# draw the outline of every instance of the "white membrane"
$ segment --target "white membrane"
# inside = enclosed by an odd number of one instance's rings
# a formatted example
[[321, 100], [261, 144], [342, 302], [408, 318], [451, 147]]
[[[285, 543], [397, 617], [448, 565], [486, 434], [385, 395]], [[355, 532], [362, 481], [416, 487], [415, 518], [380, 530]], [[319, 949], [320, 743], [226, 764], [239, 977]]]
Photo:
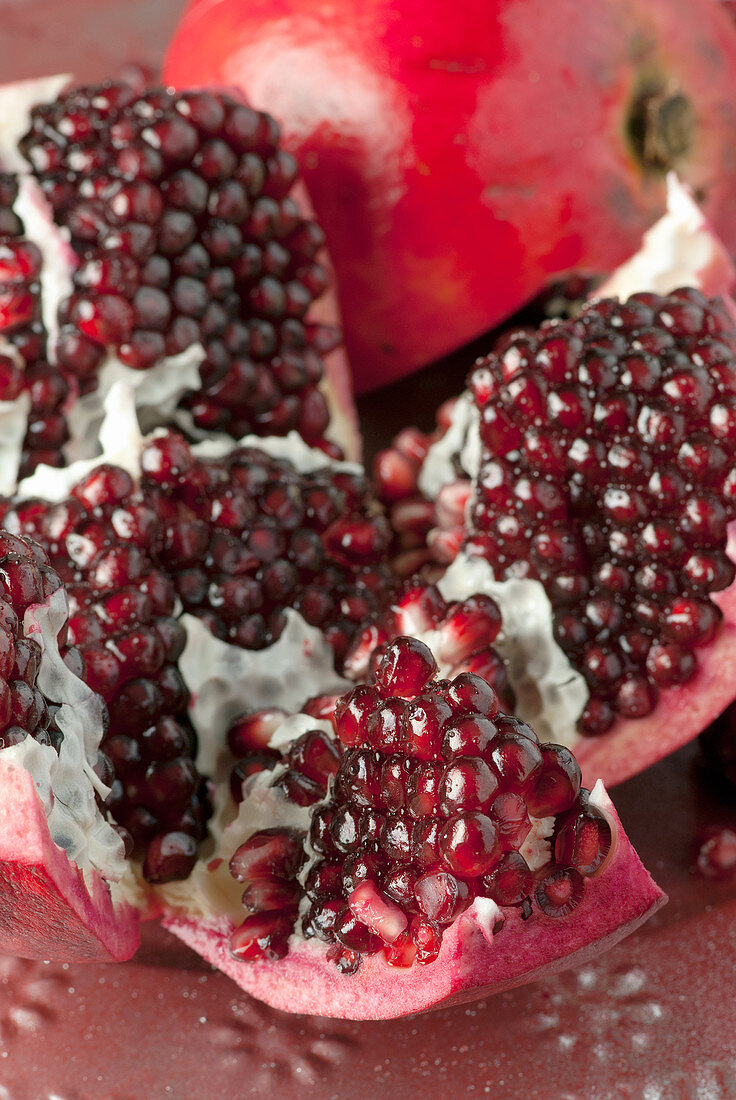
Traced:
[[96, 792], [104, 796], [109, 792], [92, 771], [103, 733], [104, 702], [65, 665], [59, 653], [57, 635], [69, 617], [65, 590], [59, 588], [46, 603], [29, 608], [24, 619], [24, 634], [37, 640], [43, 649], [37, 685], [49, 701], [60, 705], [55, 720], [64, 737], [58, 755], [52, 747], [41, 745], [30, 736], [18, 745], [2, 749], [3, 759], [29, 771], [45, 809], [52, 838], [84, 872], [96, 871], [110, 881], [117, 881], [126, 869], [122, 839], [99, 811], [95, 799]]
[[434, 500], [445, 485], [455, 483], [462, 475], [458, 473], [458, 465], [470, 479], [476, 477], [480, 469], [481, 451], [479, 428], [479, 415], [470, 393], [465, 391], [457, 400], [452, 411], [450, 425], [446, 433], [429, 448], [420, 472], [418, 486], [421, 492], [430, 500]]
[[446, 600], [463, 600], [476, 593], [486, 594], [496, 601], [501, 611], [504, 626], [494, 645], [507, 664], [510, 682], [517, 696], [517, 713], [532, 726], [540, 739], [572, 747], [581, 739], [575, 725], [589, 697], [584, 679], [572, 666], [553, 636], [551, 604], [540, 582], [528, 579], [495, 580], [490, 563], [461, 553], [437, 584]]

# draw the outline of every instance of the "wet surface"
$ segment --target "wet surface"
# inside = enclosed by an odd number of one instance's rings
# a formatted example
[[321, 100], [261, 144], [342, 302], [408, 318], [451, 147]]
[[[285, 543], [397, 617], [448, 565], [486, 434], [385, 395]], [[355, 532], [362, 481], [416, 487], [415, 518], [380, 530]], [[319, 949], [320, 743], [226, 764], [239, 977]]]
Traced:
[[[135, 961], [121, 966], [66, 966], [0, 958], [0, 1100], [179, 1100], [290, 1096], [298, 1090], [311, 1100], [370, 1100], [379, 1094], [417, 1098], [491, 1096], [496, 1100], [719, 1100], [736, 1096], [736, 882], [717, 884], [693, 875], [694, 837], [709, 825], [736, 824], [736, 797], [712, 785], [699, 765], [694, 745], [612, 792], [622, 820], [650, 870], [672, 900], [642, 931], [596, 961], [572, 973], [479, 1003], [407, 1020], [367, 1024], [287, 1016], [256, 1003], [154, 925], [145, 930], [144, 945]], [[127, 0], [112, 4], [79, 0], [0, 0], [0, 72], [4, 80], [64, 69], [95, 80], [131, 58], [155, 66], [176, 17], [180, 0]], [[459, 385], [470, 358], [453, 367], [457, 384], [443, 367], [362, 404], [373, 444], [387, 441], [388, 410], [423, 412], [423, 427], [430, 427], [432, 408]]]

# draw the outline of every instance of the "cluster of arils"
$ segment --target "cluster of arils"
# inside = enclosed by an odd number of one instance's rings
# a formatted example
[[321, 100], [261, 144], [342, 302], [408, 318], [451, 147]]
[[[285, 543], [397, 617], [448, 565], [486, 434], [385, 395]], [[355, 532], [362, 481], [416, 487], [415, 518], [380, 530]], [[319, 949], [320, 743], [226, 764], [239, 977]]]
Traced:
[[[123, 82], [77, 87], [31, 109], [29, 128], [12, 155], [20, 153], [37, 188], [32, 201], [43, 206], [45, 240], [57, 235], [66, 260], [69, 295], [57, 288], [60, 301], [41, 301], [55, 281], [43, 283], [41, 241], [29, 240], [17, 206], [20, 176], [0, 175], [0, 332], [22, 356], [28, 376], [0, 360], [0, 399], [13, 400], [25, 388], [31, 393], [31, 413], [23, 463], [24, 475], [41, 462], [60, 465], [69, 430], [61, 402], [96, 387], [99, 372], [110, 352], [131, 369], [145, 370], [198, 344], [204, 348], [200, 389], [182, 398], [197, 428], [227, 433], [237, 439], [247, 434], [282, 435], [295, 429], [310, 443], [335, 451], [325, 438], [330, 413], [322, 390], [323, 356], [339, 343], [338, 332], [310, 322], [309, 309], [328, 287], [328, 276], [318, 257], [325, 238], [316, 223], [303, 216], [292, 194], [299, 173], [295, 158], [281, 149], [275, 120], [222, 92], [143, 91]], [[54, 313], [48, 347], [41, 311]]]
[[5, 523], [15, 531], [33, 532], [65, 584], [70, 612], [67, 661], [107, 703], [110, 721], [101, 746], [111, 764], [104, 778], [113, 787], [106, 805], [117, 823], [130, 834], [132, 851], [144, 860], [144, 875], [153, 882], [186, 876], [194, 864], [198, 842], [205, 836], [208, 805], [204, 784], [194, 765], [197, 741], [186, 714], [189, 695], [176, 664], [185, 644], [185, 629], [174, 619], [175, 589], [169, 577], [155, 565], [145, 547], [121, 540], [114, 526], [132, 491], [132, 478], [123, 470], [103, 466], [76, 486], [68, 500], [54, 505], [39, 501], [25, 502], [7, 512]]
[[735, 570], [725, 551], [727, 522], [736, 514], [736, 330], [725, 305], [687, 288], [669, 295], [637, 294], [625, 303], [606, 299], [587, 306], [576, 320], [543, 326], [537, 333], [516, 335], [476, 366], [469, 383], [479, 414], [483, 455], [473, 499], [467, 551], [487, 557], [498, 578], [527, 576], [540, 579], [552, 601], [555, 637], [587, 680], [591, 697], [580, 722], [583, 734], [606, 733], [617, 717], [643, 717], [655, 707], [659, 688], [688, 681], [697, 667], [696, 648], [711, 642], [720, 623], [719, 611], [709, 596], [731, 584]]
[[284, 610], [292, 606], [307, 622], [321, 629], [340, 659], [362, 622], [375, 614], [389, 594], [390, 573], [384, 561], [389, 539], [388, 525], [374, 504], [363, 476], [328, 464], [308, 472], [300, 472], [294, 464], [253, 447], [236, 447], [220, 459], [197, 460], [181, 437], [171, 434], [153, 440], [142, 450], [140, 492], [136, 501], [142, 517], [137, 525], [133, 516], [128, 539], [151, 541], [146, 516], [155, 515], [162, 534], [162, 544], [154, 549], [169, 575], [186, 610], [204, 619], [217, 636], [248, 649], [264, 648], [279, 637], [285, 624]]
[[5, 521], [13, 531], [32, 534], [45, 548], [67, 587], [71, 607], [70, 638], [84, 662], [87, 682], [108, 704], [111, 724], [103, 745], [116, 769], [109, 809], [132, 836], [137, 853], [145, 853], [144, 872], [151, 881], [178, 876], [192, 868], [206, 825], [209, 801], [194, 763], [197, 741], [186, 715], [189, 696], [176, 663], [186, 643], [185, 629], [174, 617], [177, 597], [185, 609], [204, 619], [216, 634], [246, 649], [260, 649], [279, 637], [284, 625], [284, 608], [294, 607], [331, 641], [339, 658], [364, 620], [375, 613], [388, 593], [388, 571], [379, 561], [388, 541], [382, 515], [371, 514], [364, 480], [330, 465], [302, 475], [290, 463], [251, 448], [234, 448], [224, 459], [197, 459], [181, 436], [165, 432], [142, 448], [140, 481], [119, 467], [101, 464], [72, 488], [68, 499], [54, 504], [38, 499], [9, 504]]
[[[238, 958], [281, 957], [286, 953], [302, 895], [310, 903], [301, 920], [301, 932], [329, 943], [328, 954], [344, 971], [355, 971], [363, 956], [381, 951], [394, 966], [435, 960], [440, 950], [443, 930], [479, 897], [531, 913], [533, 904], [550, 917], [569, 914], [582, 899], [586, 877], [599, 871], [611, 846], [611, 826], [588, 802], [575, 758], [563, 746], [541, 745], [528, 725], [503, 713], [496, 692], [483, 678], [465, 671], [451, 680], [436, 680], [437, 666], [429, 648], [415, 638], [400, 637], [387, 644], [373, 677], [338, 699], [333, 716], [334, 729], [343, 749], [338, 765], [333, 752], [330, 765], [334, 780], [327, 795], [310, 810], [309, 851], [317, 854], [303, 874], [305, 837], [297, 831], [278, 829], [252, 835], [231, 859], [231, 874], [247, 885], [244, 902], [249, 915], [232, 936], [231, 949]], [[312, 745], [327, 738], [316, 731], [300, 739]], [[290, 754], [289, 771], [299, 772], [301, 762]]]
[[[2, 530], [0, 534], [0, 748], [20, 744], [30, 735], [41, 744], [58, 748], [62, 737], [55, 720], [58, 707], [48, 701], [37, 685], [42, 651], [38, 641], [24, 632], [24, 618], [27, 610], [46, 601], [60, 586], [60, 581], [42, 548], [30, 539], [20, 539]], [[99, 766], [104, 771], [107, 764], [101, 759]], [[76, 663], [73, 653], [69, 659], [72, 666]]]

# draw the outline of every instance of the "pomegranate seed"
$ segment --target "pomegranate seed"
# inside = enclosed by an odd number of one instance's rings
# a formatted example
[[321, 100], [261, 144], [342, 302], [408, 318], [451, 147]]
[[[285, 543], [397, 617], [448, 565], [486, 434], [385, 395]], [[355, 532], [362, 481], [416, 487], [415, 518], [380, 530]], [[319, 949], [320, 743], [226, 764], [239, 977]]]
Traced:
[[420, 693], [437, 672], [437, 664], [429, 648], [416, 638], [400, 637], [387, 646], [375, 674], [376, 687], [384, 697], [395, 696], [412, 697]]
[[600, 870], [608, 855], [612, 842], [611, 828], [603, 814], [588, 806], [578, 812], [573, 809], [557, 834], [555, 842], [555, 859], [562, 864], [575, 867], [582, 875], [591, 875]]
[[560, 918], [567, 916], [575, 909], [582, 899], [584, 888], [584, 878], [574, 867], [553, 867], [538, 879], [535, 891], [535, 899], [542, 912], [549, 917]]
[[294, 928], [295, 919], [293, 914], [280, 912], [268, 912], [251, 915], [232, 933], [230, 940], [230, 952], [238, 960], [268, 959], [274, 961], [285, 957], [288, 952], [288, 939]]

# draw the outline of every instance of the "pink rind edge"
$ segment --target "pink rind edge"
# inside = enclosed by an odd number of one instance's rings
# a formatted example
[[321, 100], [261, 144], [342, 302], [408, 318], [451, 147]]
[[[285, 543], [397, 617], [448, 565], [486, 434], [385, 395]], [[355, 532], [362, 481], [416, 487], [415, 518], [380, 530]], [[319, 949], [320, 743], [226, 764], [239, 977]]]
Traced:
[[[518, 908], [504, 908], [505, 926], [497, 938], [499, 951], [495, 950], [470, 911], [446, 930], [440, 955], [434, 964], [401, 970], [387, 965], [380, 954], [366, 959], [355, 976], [344, 976], [325, 957], [325, 945], [302, 940], [283, 961], [239, 962], [230, 954], [228, 945], [233, 926], [226, 918], [206, 923], [175, 915], [163, 918], [162, 925], [253, 996], [282, 1011], [351, 1019], [388, 1019], [482, 998], [586, 962], [609, 948], [640, 926], [666, 902], [666, 896], [649, 876], [624, 833], [614, 809], [606, 795], [603, 806], [613, 825], [617, 842], [608, 862], [595, 878], [587, 880], [584, 898], [571, 918], [555, 921], [536, 910], [528, 920], [522, 922]], [[513, 953], [501, 953], [504, 944], [513, 938]]]
[[93, 961], [124, 961], [133, 956], [139, 944], [139, 914], [127, 903], [114, 904], [107, 883], [95, 871], [85, 876], [50, 836], [44, 808], [29, 772], [0, 759], [0, 951], [30, 958], [55, 959], [66, 962]]

